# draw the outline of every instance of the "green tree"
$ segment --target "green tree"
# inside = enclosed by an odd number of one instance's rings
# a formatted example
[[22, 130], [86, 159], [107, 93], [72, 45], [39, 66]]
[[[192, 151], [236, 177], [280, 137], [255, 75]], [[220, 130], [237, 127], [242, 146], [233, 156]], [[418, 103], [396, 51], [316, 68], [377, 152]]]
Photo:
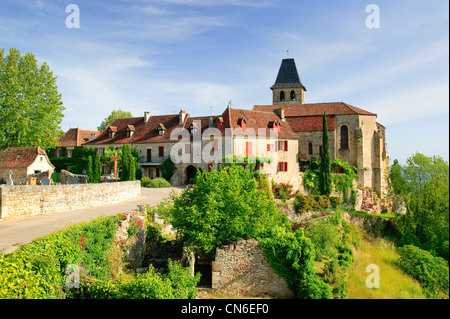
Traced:
[[397, 159], [395, 159], [392, 166], [390, 167], [389, 174], [389, 184], [391, 188], [395, 195], [400, 196], [405, 196], [407, 193], [407, 186], [406, 181], [402, 173], [402, 168]]
[[330, 195], [333, 187], [331, 171], [330, 157], [330, 153], [328, 133], [328, 130], [326, 114], [324, 111], [323, 118], [323, 129], [322, 150], [320, 168], [320, 191], [322, 195]]
[[295, 234], [283, 227], [276, 226], [270, 229], [258, 238], [266, 258], [269, 262], [276, 273], [285, 279], [290, 289], [295, 293], [298, 298], [307, 299], [333, 299], [332, 290], [330, 286], [322, 281], [315, 272], [314, 264], [315, 256], [314, 246], [309, 239], [305, 237], [302, 229], [296, 232]]
[[174, 205], [171, 211], [171, 222], [181, 236], [184, 242], [207, 254], [214, 255], [214, 249], [228, 240], [235, 240], [255, 238], [262, 232], [269, 228], [279, 225], [289, 228], [286, 216], [277, 209], [274, 201], [269, 199], [265, 193], [259, 189], [258, 181], [254, 177], [254, 173], [247, 170], [240, 166], [231, 165], [220, 168], [216, 171], [208, 172], [198, 172], [195, 185], [185, 191], [178, 197], [173, 196]]
[[93, 183], [94, 178], [93, 171], [93, 165], [92, 156], [89, 156], [87, 162], [86, 174], [88, 179], [88, 183]]
[[124, 144], [123, 148], [122, 149], [122, 156], [120, 161], [121, 163], [121, 169], [120, 180], [123, 181], [132, 181], [136, 179], [136, 173], [135, 160], [131, 153], [131, 149], [129, 144]]
[[22, 56], [18, 49], [10, 48], [9, 55], [5, 56], [4, 49], [0, 49], [0, 150], [9, 147], [30, 147], [39, 146], [45, 149], [56, 148], [61, 131], [60, 125], [62, 121], [64, 107], [56, 83], [57, 77], [53, 75], [45, 61], [40, 67], [35, 56], [28, 52]]
[[120, 119], [127, 118], [131, 118], [133, 117], [131, 113], [131, 112], [120, 110], [122, 109], [117, 109], [119, 110], [113, 110], [109, 116], [103, 120], [101, 124], [97, 128], [98, 131], [102, 131], [105, 130], [108, 124], [112, 124], [115, 120]]
[[169, 156], [162, 164], [158, 166], [158, 168], [161, 172], [161, 176], [169, 182], [170, 182], [170, 180], [177, 168]]
[[416, 153], [408, 159], [406, 164], [401, 168], [401, 174], [405, 182], [404, 190], [402, 195], [407, 205], [407, 213], [399, 220], [399, 228], [403, 235], [404, 244], [413, 243], [418, 245], [423, 249], [436, 252], [445, 259], [449, 259], [449, 164], [439, 156], [428, 157], [420, 153]]
[[101, 176], [101, 166], [100, 157], [98, 153], [99, 152], [96, 152], [94, 157], [93, 166], [93, 182], [96, 183], [100, 182]]

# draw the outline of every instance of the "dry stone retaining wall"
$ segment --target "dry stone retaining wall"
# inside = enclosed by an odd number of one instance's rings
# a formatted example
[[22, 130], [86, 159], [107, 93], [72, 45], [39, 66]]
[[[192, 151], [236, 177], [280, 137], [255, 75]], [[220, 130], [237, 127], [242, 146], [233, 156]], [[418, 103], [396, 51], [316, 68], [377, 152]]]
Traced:
[[127, 182], [123, 182], [92, 184], [62, 185], [46, 185], [0, 186], [0, 218], [11, 217], [21, 217], [42, 214], [47, 214], [56, 213], [97, 206], [117, 203], [126, 200], [135, 198], [141, 195], [140, 181], [131, 181]]
[[278, 298], [294, 298], [293, 292], [289, 289], [285, 280], [276, 274], [269, 263], [265, 258], [259, 242], [253, 239], [243, 241], [239, 241], [234, 244], [226, 245], [217, 248], [215, 260], [212, 264], [212, 287], [216, 292], [228, 295], [257, 296], [268, 296]]

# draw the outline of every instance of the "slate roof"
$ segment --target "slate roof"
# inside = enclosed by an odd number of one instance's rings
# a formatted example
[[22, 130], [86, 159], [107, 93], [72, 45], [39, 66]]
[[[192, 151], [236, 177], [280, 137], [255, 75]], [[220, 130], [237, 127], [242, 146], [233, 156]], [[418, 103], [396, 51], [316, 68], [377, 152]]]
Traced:
[[93, 135], [94, 133], [96, 137], [101, 133], [99, 131], [91, 130], [84, 130], [77, 128], [70, 128], [65, 134], [65, 135], [58, 140], [58, 147], [71, 147], [80, 146], [85, 143], [93, 139], [91, 137], [92, 133]]
[[274, 85], [270, 89], [276, 88], [293, 87], [303, 87], [306, 92], [306, 89], [301, 82], [298, 73], [295, 63], [295, 61], [292, 57], [287, 59], [283, 59]]
[[36, 159], [38, 155], [44, 155], [49, 163], [54, 169], [54, 167], [50, 162], [47, 156], [45, 151], [39, 147], [11, 147], [0, 153], [0, 168], [6, 169], [23, 168], [28, 168], [32, 164], [33, 164]]

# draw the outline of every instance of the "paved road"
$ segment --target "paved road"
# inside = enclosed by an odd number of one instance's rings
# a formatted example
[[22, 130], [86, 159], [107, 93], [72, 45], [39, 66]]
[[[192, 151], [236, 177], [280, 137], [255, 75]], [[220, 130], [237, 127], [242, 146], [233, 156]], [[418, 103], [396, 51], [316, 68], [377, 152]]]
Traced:
[[30, 242], [36, 238], [46, 235], [59, 229], [65, 228], [68, 224], [74, 224], [96, 218], [102, 215], [114, 215], [121, 212], [128, 212], [137, 208], [137, 204], [145, 203], [154, 206], [163, 199], [169, 196], [170, 192], [174, 189], [179, 192], [183, 189], [177, 187], [175, 188], [142, 188], [141, 197], [115, 204], [100, 206], [92, 208], [75, 210], [73, 211], [48, 215], [39, 215], [17, 219], [0, 221], [0, 253], [7, 253], [17, 249], [18, 246]]

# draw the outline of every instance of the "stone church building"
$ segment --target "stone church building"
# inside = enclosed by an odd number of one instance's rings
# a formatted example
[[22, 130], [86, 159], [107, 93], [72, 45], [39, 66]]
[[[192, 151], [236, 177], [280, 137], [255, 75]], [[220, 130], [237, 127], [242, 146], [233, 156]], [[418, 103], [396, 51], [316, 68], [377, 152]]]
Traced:
[[298, 161], [306, 161], [313, 157], [319, 158], [322, 150], [322, 117], [326, 111], [330, 143], [330, 156], [332, 160], [337, 158], [348, 162], [357, 168], [360, 186], [373, 188], [381, 197], [385, 194], [387, 186], [388, 156], [386, 149], [385, 127], [376, 121], [378, 115], [342, 102], [316, 103], [305, 103], [305, 88], [300, 79], [294, 59], [290, 58], [282, 61], [275, 83], [271, 88], [273, 95], [273, 105], [255, 105], [252, 110], [276, 113], [282, 123], [287, 122], [298, 137]]

